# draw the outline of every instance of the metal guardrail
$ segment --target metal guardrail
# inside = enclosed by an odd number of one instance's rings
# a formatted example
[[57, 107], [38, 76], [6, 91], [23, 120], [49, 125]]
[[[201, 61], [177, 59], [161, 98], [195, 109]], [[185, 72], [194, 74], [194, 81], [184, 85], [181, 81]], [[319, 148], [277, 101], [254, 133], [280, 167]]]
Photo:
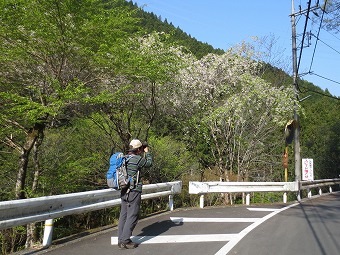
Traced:
[[299, 190], [307, 190], [308, 192], [308, 197], [312, 197], [312, 189], [317, 187], [319, 195], [322, 195], [322, 187], [326, 187], [326, 185], [329, 189], [330, 194], [332, 191], [332, 186], [340, 184], [340, 178], [335, 178], [337, 179], [326, 179], [310, 181], [305, 181], [299, 182]]
[[[52, 239], [53, 219], [64, 216], [98, 210], [115, 206], [121, 203], [120, 196], [120, 192], [113, 189], [105, 189], [103, 190], [99, 190], [75, 193], [26, 199], [0, 202], [0, 230], [35, 222], [45, 221], [45, 228], [43, 246], [50, 246]], [[182, 187], [182, 181], [177, 181], [175, 182], [162, 183], [145, 185], [143, 187], [142, 200], [164, 196], [169, 196], [169, 209], [173, 211], [173, 195], [181, 193]]]
[[[115, 206], [120, 204], [120, 192], [113, 189], [99, 190], [52, 196], [0, 202], [0, 230], [35, 222], [41, 221], [45, 221], [45, 226], [43, 246], [47, 247], [52, 243], [53, 219], [58, 217], [98, 210]], [[204, 194], [211, 193], [247, 193], [246, 198], [246, 204], [250, 205], [250, 193], [255, 192], [284, 192], [283, 200], [286, 204], [287, 192], [296, 192], [299, 194], [301, 190], [308, 190], [308, 197], [312, 197], [311, 189], [318, 188], [320, 196], [322, 193], [321, 187], [329, 186], [329, 192], [332, 192], [332, 186], [340, 184], [340, 178], [335, 179], [330, 179], [310, 181], [292, 182], [189, 182], [189, 194], [200, 194], [200, 207], [204, 208]], [[182, 181], [143, 185], [142, 200], [164, 196], [169, 196], [169, 209], [173, 211], [173, 195], [181, 193], [182, 187]]]
[[255, 192], [284, 192], [283, 197], [283, 202], [286, 203], [287, 201], [287, 192], [297, 192], [298, 196], [297, 196], [300, 201], [300, 191], [307, 189], [308, 191], [308, 197], [311, 197], [311, 188], [319, 188], [319, 194], [322, 195], [321, 187], [329, 186], [329, 191], [332, 192], [332, 185], [340, 185], [340, 178], [335, 179], [329, 179], [310, 181], [288, 182], [189, 182], [189, 194], [200, 194], [200, 207], [203, 208], [204, 206], [204, 194], [211, 193], [246, 193], [246, 204], [249, 205], [250, 203], [250, 193]]
[[228, 192], [226, 193], [251, 192], [258, 192], [281, 191], [296, 191], [298, 188], [297, 183], [293, 182], [189, 182], [189, 194], [216, 193], [221, 193]]
[[326, 179], [310, 181], [305, 181], [299, 182], [300, 186], [300, 190], [314, 188], [320, 188], [320, 187], [336, 185], [340, 183], [340, 178], [335, 178], [337, 179]]

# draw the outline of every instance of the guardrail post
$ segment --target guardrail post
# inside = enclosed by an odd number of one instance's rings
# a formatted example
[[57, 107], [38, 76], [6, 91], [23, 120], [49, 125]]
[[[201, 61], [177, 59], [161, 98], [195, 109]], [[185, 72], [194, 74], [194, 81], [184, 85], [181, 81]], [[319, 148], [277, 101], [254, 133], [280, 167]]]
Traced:
[[174, 207], [173, 195], [169, 195], [169, 207], [170, 211], [173, 211]]
[[332, 186], [329, 186], [329, 193], [332, 193]]
[[250, 193], [247, 193], [246, 196], [246, 205], [250, 205]]
[[43, 247], [49, 247], [52, 243], [53, 226], [53, 219], [49, 219], [45, 221], [44, 233], [43, 242]]
[[319, 195], [322, 195], [322, 190], [320, 186], [319, 189]]
[[283, 203], [287, 203], [287, 192], [284, 192], [283, 197]]
[[311, 189], [307, 188], [308, 196], [308, 198], [311, 198], [312, 197], [312, 193]]
[[298, 181], [298, 188], [297, 195], [297, 199], [300, 203], [301, 199], [301, 189], [302, 183], [301, 185], [300, 181]]
[[200, 196], [200, 208], [204, 208], [204, 196], [202, 193]]

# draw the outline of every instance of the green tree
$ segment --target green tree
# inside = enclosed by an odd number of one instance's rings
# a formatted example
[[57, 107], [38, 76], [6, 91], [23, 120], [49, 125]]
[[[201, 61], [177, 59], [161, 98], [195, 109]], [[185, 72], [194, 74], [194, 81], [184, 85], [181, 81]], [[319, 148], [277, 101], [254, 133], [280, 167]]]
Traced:
[[319, 25], [319, 23], [322, 18], [323, 24], [323, 25], [327, 30], [334, 31], [337, 33], [339, 32], [339, 21], [340, 23], [339, 14], [340, 10], [339, 6], [340, 2], [339, 0], [325, 0], [320, 3], [320, 9], [316, 9], [319, 14], [320, 15], [314, 15], [316, 16], [312, 19], [317, 22]]
[[338, 155], [339, 147], [338, 130], [340, 111], [339, 105], [339, 100], [323, 96], [320, 94], [308, 92], [304, 94], [311, 96], [302, 102], [301, 104], [304, 110], [304, 115], [301, 119], [301, 158], [313, 158], [314, 162], [314, 178], [317, 179], [338, 177], [339, 173], [339, 167], [338, 169], [339, 159]]
[[197, 156], [193, 153], [188, 150], [184, 142], [177, 141], [172, 137], [163, 137], [151, 136], [149, 140], [151, 146], [152, 152], [154, 159], [153, 167], [144, 174], [145, 178], [151, 183], [158, 183], [162, 182], [175, 181], [180, 179], [184, 175], [192, 175], [198, 172], [199, 167], [198, 160]]
[[25, 184], [29, 156], [38, 139], [43, 137], [43, 133], [46, 127], [63, 124], [63, 120], [68, 119], [71, 113], [78, 109], [74, 106], [85, 98], [94, 94], [95, 85], [101, 82], [103, 69], [97, 66], [105, 61], [105, 51], [113, 47], [120, 39], [129, 35], [135, 21], [129, 14], [129, 10], [118, 6], [121, 1], [109, 3], [101, 1], [64, 1], [48, 0], [43, 2], [31, 0], [32, 1], [0, 1], [2, 13], [0, 20], [1, 55], [0, 60], [1, 90], [0, 97], [3, 103], [1, 107], [1, 142], [16, 150], [20, 156], [18, 174], [16, 186], [16, 198], [25, 198]]
[[[123, 6], [124, 1], [81, 1], [71, 0], [63, 1], [53, 0], [39, 1], [33, 0], [19, 1], [0, 1], [0, 9], [2, 14], [0, 18], [0, 82], [1, 86], [0, 95], [1, 104], [0, 109], [0, 140], [2, 145], [7, 145], [9, 153], [15, 151], [19, 157], [18, 168], [15, 189], [15, 197], [19, 199], [32, 196], [34, 192], [27, 193], [29, 186], [27, 182], [30, 154], [34, 151], [32, 168], [35, 172], [31, 184], [31, 192], [36, 189], [39, 176], [41, 171], [38, 156], [39, 147], [42, 143], [46, 128], [55, 127], [65, 124], [78, 110], [80, 105], [84, 103], [86, 99], [96, 94], [96, 85], [102, 81], [105, 71], [101, 64], [105, 63], [110, 50], [124, 38], [128, 37], [135, 28], [136, 19], [130, 17], [131, 10]], [[28, 246], [31, 240], [27, 237]]]

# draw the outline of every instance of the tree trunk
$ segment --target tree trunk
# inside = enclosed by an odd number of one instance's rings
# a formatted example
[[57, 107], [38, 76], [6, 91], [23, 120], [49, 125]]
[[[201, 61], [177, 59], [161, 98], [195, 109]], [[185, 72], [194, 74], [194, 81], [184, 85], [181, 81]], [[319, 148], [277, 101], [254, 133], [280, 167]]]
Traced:
[[29, 223], [31, 224], [27, 224], [26, 237], [25, 247], [26, 249], [31, 247], [33, 246], [36, 239], [36, 228], [35, 223]]
[[23, 148], [19, 159], [19, 167], [17, 177], [16, 185], [15, 189], [15, 193], [16, 199], [23, 199], [26, 197], [24, 189], [25, 189], [25, 184], [27, 172], [28, 159], [30, 151]]
[[[39, 153], [39, 148], [43, 141], [44, 137], [44, 133], [40, 132], [38, 137], [34, 144], [33, 149], [33, 155], [34, 169], [35, 169], [34, 173], [34, 177], [32, 185], [32, 189], [31, 193], [35, 195], [38, 185], [39, 177], [41, 173], [41, 171], [39, 159], [38, 155]], [[35, 223], [31, 223], [27, 225], [27, 230], [25, 247], [28, 248], [32, 247], [38, 240], [37, 241], [36, 225]]]
[[32, 185], [32, 193], [35, 193], [37, 189], [39, 180], [39, 177], [42, 171], [40, 166], [39, 155], [39, 148], [41, 145], [43, 141], [44, 137], [44, 133], [42, 132], [40, 132], [38, 138], [34, 144], [33, 151], [34, 152], [33, 157], [34, 167], [35, 171], [34, 172], [34, 177]]
[[27, 173], [27, 168], [29, 160], [29, 156], [35, 142], [39, 135], [39, 130], [41, 125], [37, 124], [34, 127], [27, 132], [26, 141], [24, 145], [21, 149], [21, 154], [19, 158], [19, 166], [16, 184], [15, 193], [16, 199], [22, 199], [26, 198], [25, 189], [25, 184]]

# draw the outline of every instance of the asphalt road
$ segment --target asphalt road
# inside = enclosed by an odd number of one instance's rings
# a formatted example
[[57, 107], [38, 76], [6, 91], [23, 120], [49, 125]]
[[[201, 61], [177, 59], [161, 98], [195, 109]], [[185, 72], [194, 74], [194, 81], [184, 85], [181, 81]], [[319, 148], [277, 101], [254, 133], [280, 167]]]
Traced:
[[118, 254], [131, 255], [135, 254], [142, 255], [150, 254], [155, 255], [217, 255], [221, 254], [258, 255], [288, 255], [292, 254], [307, 255], [340, 255], [340, 193], [333, 193], [314, 198], [304, 200], [300, 203], [264, 205], [214, 207], [187, 209], [181, 209], [151, 217], [140, 221], [134, 231], [133, 240], [141, 244], [136, 249], [128, 250], [119, 250], [117, 244], [117, 228], [107, 230], [58, 245], [54, 245], [48, 249], [43, 251], [26, 253], [27, 254], [36, 254], [59, 255], [63, 254], [78, 255], [109, 255]]

